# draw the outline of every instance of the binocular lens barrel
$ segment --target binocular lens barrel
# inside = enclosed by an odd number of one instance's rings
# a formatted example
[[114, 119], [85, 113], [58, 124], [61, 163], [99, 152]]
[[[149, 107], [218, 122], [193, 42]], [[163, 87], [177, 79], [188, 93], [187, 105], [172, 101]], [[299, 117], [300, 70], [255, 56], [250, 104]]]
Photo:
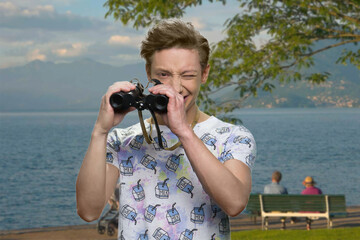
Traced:
[[153, 111], [158, 112], [166, 112], [167, 110], [167, 105], [169, 100], [167, 96], [165, 95], [155, 95], [151, 94], [147, 96], [145, 100], [146, 100], [146, 103]]
[[128, 109], [130, 107], [134, 107], [141, 110], [146, 109], [150, 109], [156, 112], [167, 112], [167, 105], [169, 100], [166, 95], [156, 95], [152, 94], [148, 95], [141, 95], [136, 91], [131, 91], [129, 92], [117, 92], [112, 94], [110, 98], [110, 104], [116, 112]]
[[112, 94], [110, 98], [110, 104], [114, 109], [118, 111], [127, 109], [128, 108], [131, 106], [131, 101], [133, 97], [130, 94], [121, 92], [117, 92], [117, 93]]

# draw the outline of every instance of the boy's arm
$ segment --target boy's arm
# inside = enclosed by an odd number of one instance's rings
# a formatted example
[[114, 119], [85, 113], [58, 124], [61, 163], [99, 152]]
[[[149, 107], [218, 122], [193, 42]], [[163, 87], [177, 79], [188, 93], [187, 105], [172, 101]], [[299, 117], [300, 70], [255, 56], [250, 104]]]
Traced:
[[[248, 166], [239, 160], [233, 159], [228, 160], [223, 164], [213, 155], [193, 131], [187, 121], [188, 114], [192, 114], [190, 112], [185, 112], [185, 104], [184, 97], [177, 92], [173, 87], [165, 84], [161, 84], [150, 88], [149, 91], [155, 94], [164, 94], [169, 97], [168, 110], [166, 114], [161, 114], [162, 119], [174, 134], [177, 135], [183, 146], [194, 171], [199, 179], [204, 189], [228, 215], [235, 216], [242, 212], [248, 201], [251, 189], [251, 172]], [[196, 112], [197, 106], [191, 108]]]
[[119, 91], [123, 91], [128, 92], [135, 89], [135, 85], [128, 82], [117, 82], [110, 86], [107, 92], [102, 98], [100, 109], [91, 137], [90, 143], [79, 172], [76, 184], [76, 188], [77, 210], [80, 217], [87, 221], [92, 221], [98, 218], [111, 195], [114, 191], [119, 174], [118, 169], [117, 168], [106, 163], [106, 149], [108, 132], [109, 132], [111, 128], [119, 124], [123, 119], [126, 114], [134, 109], [130, 108], [122, 113], [116, 114], [109, 103], [109, 99], [112, 94]]
[[110, 164], [106, 164], [106, 146], [107, 134], [97, 134], [93, 132], [88, 149], [79, 172], [76, 184], [77, 211], [79, 216], [86, 221], [90, 222], [95, 220], [100, 216], [102, 211], [111, 195], [114, 191], [119, 175], [118, 169]]
[[211, 153], [200, 139], [194, 133], [191, 128], [187, 133], [179, 137], [185, 150], [187, 156], [205, 191], [212, 197], [222, 210], [231, 216], [235, 216], [242, 212], [248, 201], [251, 189], [251, 172], [248, 166], [239, 160], [233, 159], [228, 160], [224, 163], [222, 163]]

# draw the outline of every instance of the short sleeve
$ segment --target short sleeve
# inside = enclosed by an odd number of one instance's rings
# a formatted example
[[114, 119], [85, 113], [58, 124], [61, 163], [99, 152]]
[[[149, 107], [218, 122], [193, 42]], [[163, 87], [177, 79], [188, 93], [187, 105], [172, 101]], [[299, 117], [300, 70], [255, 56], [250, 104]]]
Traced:
[[120, 150], [121, 146], [121, 142], [116, 129], [114, 129], [108, 134], [106, 152], [106, 162], [118, 168], [119, 169], [118, 153]]
[[247, 165], [251, 171], [254, 166], [256, 155], [256, 144], [253, 136], [250, 131], [243, 126], [234, 126], [225, 144], [225, 151], [223, 151], [232, 157], [224, 160], [236, 159], [241, 161]]

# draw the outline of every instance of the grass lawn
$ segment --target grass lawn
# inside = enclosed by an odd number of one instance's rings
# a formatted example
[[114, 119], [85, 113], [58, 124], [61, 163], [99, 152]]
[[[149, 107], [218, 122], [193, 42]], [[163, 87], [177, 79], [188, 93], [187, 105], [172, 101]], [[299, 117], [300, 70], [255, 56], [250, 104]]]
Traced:
[[266, 240], [270, 239], [279, 240], [302, 240], [306, 239], [317, 240], [356, 240], [360, 239], [360, 227], [356, 227], [354, 228], [350, 228], [328, 229], [315, 229], [310, 231], [302, 230], [270, 230], [266, 231], [258, 230], [246, 231], [242, 231], [232, 232], [231, 239], [234, 240]]

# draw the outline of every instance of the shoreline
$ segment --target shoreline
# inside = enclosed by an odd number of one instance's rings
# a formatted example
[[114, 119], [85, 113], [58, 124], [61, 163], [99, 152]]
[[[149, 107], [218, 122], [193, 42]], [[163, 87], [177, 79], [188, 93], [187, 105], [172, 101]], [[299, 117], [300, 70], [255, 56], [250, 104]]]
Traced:
[[[96, 229], [97, 222], [88, 224], [63, 226], [53, 227], [35, 228], [11, 230], [0, 230], [0, 239], [17, 240], [15, 239], [42, 240], [50, 239], [57, 240], [72, 240], [70, 239], [78, 240], [117, 239], [117, 231], [112, 237], [105, 234], [99, 234]], [[254, 219], [244, 214], [245, 215], [240, 215], [234, 218], [230, 218], [231, 229], [234, 233], [236, 231], [261, 230], [261, 217], [257, 217], [255, 222]], [[360, 227], [360, 206], [347, 206], [347, 217], [338, 218], [334, 218], [333, 223], [333, 228], [341, 228]], [[291, 229], [306, 230], [306, 222], [303, 220], [295, 224], [290, 224], [290, 220], [289, 217], [286, 221], [286, 228]], [[312, 229], [326, 229], [326, 219], [320, 219], [313, 222]], [[269, 229], [280, 229], [281, 225], [280, 221], [275, 218], [269, 220]]]

